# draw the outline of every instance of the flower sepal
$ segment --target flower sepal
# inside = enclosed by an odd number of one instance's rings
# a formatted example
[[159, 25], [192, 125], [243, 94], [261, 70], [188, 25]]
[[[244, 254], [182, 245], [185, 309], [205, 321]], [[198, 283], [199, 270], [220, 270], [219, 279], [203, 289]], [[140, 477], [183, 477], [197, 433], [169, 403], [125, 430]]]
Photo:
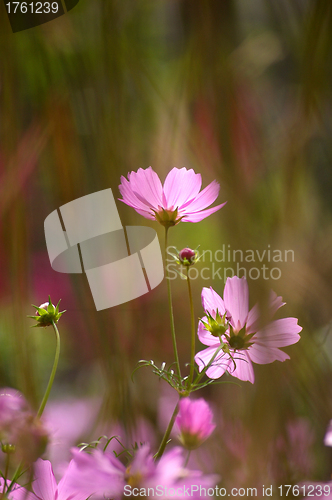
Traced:
[[244, 326], [239, 332], [235, 332], [232, 326], [230, 325], [229, 324], [229, 329], [230, 335], [226, 334], [225, 335], [226, 338], [229, 344], [234, 350], [241, 349], [248, 349], [255, 342], [250, 342], [250, 341], [255, 334], [255, 332], [250, 334], [246, 334], [246, 329]]
[[178, 217], [178, 207], [174, 210], [168, 210], [162, 207], [161, 207], [159, 211], [157, 211], [153, 209], [152, 210], [157, 221], [162, 225], [167, 228], [174, 226], [180, 222], [183, 217]]
[[38, 315], [29, 315], [28, 317], [33, 319], [38, 323], [31, 327], [45, 327], [50, 326], [54, 323], [57, 323], [62, 315], [65, 311], [59, 312], [59, 306], [61, 298], [55, 307], [52, 303], [49, 295], [49, 302], [47, 302], [38, 307], [39, 306], [32, 305], [37, 311]]
[[201, 319], [200, 320], [201, 322], [204, 326], [206, 330], [210, 332], [213, 336], [218, 337], [222, 336], [220, 335], [225, 335], [225, 333], [229, 327], [229, 325], [228, 321], [226, 317], [226, 312], [222, 317], [220, 314], [218, 310], [219, 309], [217, 309], [215, 318], [213, 318], [209, 311], [206, 311], [208, 322], [206, 322]]

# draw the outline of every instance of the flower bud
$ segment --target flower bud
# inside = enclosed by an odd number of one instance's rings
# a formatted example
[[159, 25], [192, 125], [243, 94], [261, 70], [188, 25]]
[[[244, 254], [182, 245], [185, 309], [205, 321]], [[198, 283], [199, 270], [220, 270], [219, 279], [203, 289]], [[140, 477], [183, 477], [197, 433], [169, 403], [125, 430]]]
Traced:
[[192, 450], [200, 446], [212, 433], [216, 426], [213, 422], [213, 414], [207, 402], [202, 398], [195, 400], [190, 400], [190, 398], [184, 398], [180, 400], [179, 407], [179, 412], [176, 418], [176, 423], [180, 432], [179, 438], [184, 447], [190, 450]]
[[189, 266], [194, 265], [197, 259], [197, 253], [196, 251], [189, 248], [184, 248], [178, 253], [180, 263], [185, 266]]
[[49, 302], [45, 303], [38, 307], [34, 305], [33, 306], [37, 311], [38, 314], [34, 316], [27, 316], [36, 320], [37, 324], [32, 326], [37, 327], [42, 327], [51, 326], [53, 323], [57, 323], [62, 315], [65, 311], [59, 312], [60, 299], [56, 307], [53, 305], [49, 295]]
[[2, 444], [1, 449], [2, 452], [6, 454], [10, 454], [15, 452], [16, 448], [15, 445], [6, 443], [4, 444]]

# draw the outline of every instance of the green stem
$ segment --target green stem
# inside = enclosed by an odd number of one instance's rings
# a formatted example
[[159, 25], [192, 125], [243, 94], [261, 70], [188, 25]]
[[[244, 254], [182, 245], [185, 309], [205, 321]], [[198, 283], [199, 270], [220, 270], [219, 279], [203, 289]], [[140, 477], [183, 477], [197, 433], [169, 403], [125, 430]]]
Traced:
[[56, 338], [56, 349], [54, 361], [53, 366], [47, 387], [44, 396], [37, 413], [37, 417], [40, 418], [43, 412], [50, 394], [55, 376], [57, 369], [60, 353], [60, 337], [59, 332], [56, 325], [52, 319], [52, 324], [55, 332]]
[[188, 450], [188, 452], [186, 460], [184, 464], [184, 468], [187, 467], [191, 453], [191, 450]]
[[167, 428], [159, 448], [157, 453], [154, 458], [159, 459], [163, 454], [165, 450], [171, 432], [175, 422], [175, 420], [179, 410], [179, 402], [178, 402], [175, 408]]
[[169, 228], [165, 227], [165, 271], [167, 284], [168, 296], [169, 309], [170, 317], [171, 329], [173, 348], [178, 377], [181, 381], [181, 373], [178, 353], [176, 339], [174, 320], [173, 308], [172, 303], [171, 286], [170, 282], [168, 269], [167, 264], [167, 259], [168, 237], [168, 229]]
[[186, 268], [187, 274], [187, 278], [189, 298], [190, 305], [191, 321], [191, 349], [190, 368], [190, 372], [188, 382], [188, 390], [190, 390], [194, 375], [194, 368], [195, 346], [195, 322], [194, 309], [192, 295], [191, 284], [189, 274], [189, 267]]
[[10, 454], [10, 452], [9, 451], [6, 455], [5, 468], [4, 478], [4, 482], [2, 494], [4, 494], [6, 491], [7, 480], [9, 468]]

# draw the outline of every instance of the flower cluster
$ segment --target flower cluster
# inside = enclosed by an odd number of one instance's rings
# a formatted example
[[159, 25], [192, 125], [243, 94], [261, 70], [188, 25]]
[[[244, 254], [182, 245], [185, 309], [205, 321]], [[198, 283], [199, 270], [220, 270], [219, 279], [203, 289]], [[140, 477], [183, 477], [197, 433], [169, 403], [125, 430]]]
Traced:
[[[127, 496], [170, 498], [182, 498], [189, 489], [191, 497], [205, 497], [207, 491], [215, 486], [220, 477], [187, 468], [190, 453], [200, 447], [212, 434], [216, 426], [210, 406], [203, 398], [193, 399], [191, 393], [212, 383], [226, 372], [240, 380], [254, 382], [253, 363], [263, 364], [290, 359], [280, 348], [296, 343], [300, 338], [299, 333], [302, 329], [295, 318], [278, 319], [262, 324], [258, 305], [249, 310], [249, 290], [246, 278], [227, 278], [222, 299], [212, 288], [202, 288], [202, 303], [206, 315], [198, 323], [198, 338], [207, 348], [197, 353], [195, 349], [196, 330], [189, 267], [197, 264], [200, 258], [197, 250], [187, 247], [172, 256], [178, 264], [185, 267], [188, 276], [182, 276], [187, 280], [191, 317], [191, 339], [189, 375], [182, 377], [177, 347], [170, 283], [167, 279], [172, 340], [176, 370], [166, 368], [166, 362], [159, 368], [151, 361], [140, 360], [139, 366], [150, 366], [157, 375], [177, 391], [177, 402], [158, 450], [153, 454], [149, 443], [136, 445], [130, 451], [122, 445], [126, 454], [121, 458], [107, 450], [112, 438], [108, 440], [103, 450], [99, 446], [103, 437], [92, 443], [71, 450], [72, 459], [66, 466], [60, 482], [56, 481], [51, 462], [40, 458], [46, 448], [47, 436], [41, 418], [53, 384], [60, 353], [60, 335], [56, 325], [63, 313], [50, 301], [36, 308], [37, 314], [33, 318], [37, 327], [53, 326], [56, 338], [55, 359], [48, 384], [37, 414], [33, 413], [22, 395], [10, 389], [0, 390], [0, 438], [3, 452], [7, 455], [5, 472], [0, 479], [0, 497], [9, 500], [120, 500]], [[165, 227], [165, 253], [167, 249], [167, 230], [181, 222], [198, 222], [222, 208], [225, 203], [209, 208], [219, 194], [219, 185], [215, 180], [201, 191], [202, 178], [192, 170], [173, 168], [167, 176], [163, 186], [158, 176], [151, 168], [129, 173], [128, 178], [122, 177], [119, 188], [124, 202], [146, 218], [157, 221]], [[282, 298], [271, 292], [269, 300], [269, 313], [271, 317], [283, 305]], [[12, 453], [16, 454], [20, 462], [11, 481], [8, 476], [9, 460]], [[19, 483], [23, 465], [30, 467], [30, 481], [22, 487]], [[165, 450], [169, 444], [173, 426], [178, 439], [182, 445]], [[208, 380], [202, 380], [206, 374]]]
[[[200, 472], [187, 469], [184, 465], [184, 459], [182, 449], [177, 447], [166, 453], [159, 461], [155, 462], [148, 445], [144, 445], [138, 449], [132, 462], [127, 467], [110, 453], [95, 449], [89, 454], [77, 449], [72, 449], [73, 458], [69, 464], [61, 480], [57, 484], [50, 461], [39, 459], [34, 465], [33, 493], [15, 483], [13, 490], [9, 494], [9, 500], [82, 500], [88, 498], [95, 500], [113, 499], [117, 500], [129, 495], [158, 497], [164, 499], [169, 497], [161, 493], [171, 490], [175, 492], [192, 487], [195, 497], [199, 497], [200, 488], [211, 488], [218, 482], [218, 475], [205, 475]], [[181, 498], [180, 494], [176, 497], [173, 493], [172, 498]]]

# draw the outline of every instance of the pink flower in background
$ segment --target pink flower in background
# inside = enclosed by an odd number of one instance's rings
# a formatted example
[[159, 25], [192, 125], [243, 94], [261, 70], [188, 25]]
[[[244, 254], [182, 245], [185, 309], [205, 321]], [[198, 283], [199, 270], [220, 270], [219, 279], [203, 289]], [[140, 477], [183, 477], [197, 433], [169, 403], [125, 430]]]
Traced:
[[332, 446], [332, 421], [331, 419], [329, 423], [324, 438], [324, 444], [327, 446]]
[[[67, 399], [49, 401], [45, 409], [42, 419], [49, 433], [49, 441], [47, 449], [47, 456], [51, 462], [56, 477], [61, 477], [66, 469], [71, 458], [70, 448], [83, 441], [83, 437], [91, 431], [101, 406], [101, 401], [96, 398], [87, 398], [83, 399], [73, 398], [65, 398]], [[100, 435], [104, 434], [101, 431]]]
[[[257, 304], [249, 312], [249, 293], [246, 279], [235, 276], [226, 280], [223, 299], [211, 288], [202, 288], [202, 304], [207, 315], [199, 322], [198, 331], [199, 340], [208, 348], [196, 354], [195, 360], [199, 367], [199, 371], [203, 370], [221, 345], [220, 337], [224, 345], [206, 372], [207, 376], [213, 379], [221, 377], [226, 371], [240, 380], [254, 382], [254, 373], [252, 363], [263, 364], [271, 363], [276, 360], [284, 361], [290, 357], [278, 348], [297, 343], [300, 338], [299, 333], [302, 329], [298, 324], [296, 318], [289, 317], [273, 321], [261, 328], [259, 324], [259, 312]], [[283, 304], [282, 298], [271, 292], [270, 301], [270, 312], [272, 316]]]
[[157, 174], [150, 167], [144, 170], [140, 168], [137, 172], [132, 172], [128, 173], [128, 180], [122, 176], [119, 189], [123, 199], [119, 200], [132, 207], [141, 215], [152, 220], [156, 220], [166, 227], [175, 226], [179, 221], [190, 222], [198, 222], [202, 220], [223, 207], [225, 203], [209, 209], [204, 210], [215, 201], [218, 196], [220, 187], [215, 180], [200, 192], [202, 182], [201, 175], [196, 173], [192, 170], [174, 168], [168, 173], [163, 186]]
[[194, 449], [200, 446], [213, 432], [216, 426], [213, 422], [213, 414], [207, 402], [202, 398], [196, 400], [192, 400], [189, 398], [182, 398], [179, 403], [179, 412], [176, 418], [176, 424], [179, 430], [180, 434], [179, 436], [180, 440], [185, 447], [189, 449]]
[[20, 392], [10, 388], [2, 388], [0, 391], [0, 439], [3, 449], [10, 447], [15, 446], [15, 454], [13, 458], [17, 461], [24, 460], [28, 463], [33, 462], [44, 453], [48, 440], [48, 434], [46, 429], [38, 418], [36, 418], [26, 399]]
[[274, 441], [270, 442], [270, 458], [266, 461], [269, 465], [271, 476], [276, 484], [286, 484], [288, 479], [291, 477], [295, 483], [301, 482], [304, 478], [311, 477], [314, 471], [315, 460], [314, 459], [313, 447], [315, 443], [315, 434], [311, 423], [309, 419], [301, 418], [297, 418], [286, 423], [284, 431], [279, 433]]

